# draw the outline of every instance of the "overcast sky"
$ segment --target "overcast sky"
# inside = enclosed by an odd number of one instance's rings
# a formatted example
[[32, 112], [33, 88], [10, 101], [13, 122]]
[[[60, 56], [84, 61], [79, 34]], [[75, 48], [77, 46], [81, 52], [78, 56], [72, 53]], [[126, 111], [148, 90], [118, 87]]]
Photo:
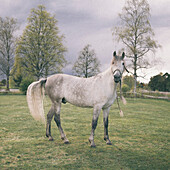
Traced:
[[[121, 49], [119, 45], [113, 41], [112, 33], [111, 29], [118, 24], [118, 13], [121, 13], [125, 0], [0, 0], [0, 17], [12, 17], [17, 18], [20, 25], [20, 30], [16, 33], [20, 36], [27, 23], [27, 19], [29, 15], [32, 8], [36, 8], [40, 4], [45, 6], [47, 11], [55, 15], [58, 21], [58, 26], [61, 34], [65, 35], [64, 45], [67, 47], [68, 51], [65, 58], [73, 64], [74, 62], [85, 45], [90, 44], [95, 51], [101, 63], [101, 69], [102, 71], [108, 67], [110, 63], [112, 56], [112, 52]], [[148, 0], [151, 10], [151, 20], [150, 18], [151, 25], [155, 33], [155, 38], [163, 47], [157, 51], [155, 55], [157, 59], [162, 61], [162, 63], [151, 69], [147, 70], [147, 75], [145, 80], [141, 79], [141, 81], [145, 82], [149, 81], [150, 77], [157, 74], [161, 72], [165, 73], [166, 72], [170, 73], [170, 0]], [[70, 73], [72, 66], [70, 63], [64, 70], [65, 73]]]

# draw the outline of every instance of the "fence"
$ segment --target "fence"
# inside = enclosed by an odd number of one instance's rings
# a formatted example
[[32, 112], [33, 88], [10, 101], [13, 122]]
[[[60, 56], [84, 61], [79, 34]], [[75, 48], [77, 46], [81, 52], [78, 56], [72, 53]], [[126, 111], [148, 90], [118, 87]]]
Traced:
[[132, 97], [142, 98], [146, 98], [159, 99], [170, 100], [170, 92], [165, 92], [151, 91], [143, 90], [139, 92], [138, 91], [135, 95], [134, 93], [130, 92], [123, 93], [124, 96], [126, 97], [130, 97], [134, 98]]

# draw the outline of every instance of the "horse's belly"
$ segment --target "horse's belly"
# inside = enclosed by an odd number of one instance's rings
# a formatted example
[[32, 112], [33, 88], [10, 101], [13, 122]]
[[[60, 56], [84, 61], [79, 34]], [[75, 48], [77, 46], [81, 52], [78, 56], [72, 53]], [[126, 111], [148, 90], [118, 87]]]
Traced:
[[64, 92], [64, 96], [67, 102], [68, 102], [74, 105], [82, 107], [93, 107], [94, 103], [93, 100], [94, 102], [94, 96], [96, 95], [93, 95], [93, 91], [90, 90], [85, 88], [80, 87], [80, 85], [78, 85], [75, 87], [68, 86], [68, 88], [63, 90]]
[[116, 97], [115, 96], [110, 98], [109, 100], [108, 97], [104, 96], [100, 96], [96, 95], [95, 96], [89, 95], [83, 96], [85, 95], [77, 95], [71, 94], [73, 95], [70, 95], [66, 97], [66, 101], [74, 105], [81, 107], [94, 107], [96, 105], [101, 105], [101, 108], [106, 108], [111, 106], [114, 102]]
[[83, 103], [79, 102], [80, 103], [76, 102], [69, 102], [68, 100], [69, 103], [79, 107], [89, 108], [93, 108], [93, 105]]
[[74, 105], [81, 107], [93, 107], [93, 102], [88, 100], [87, 98], [86, 100], [80, 97], [74, 98], [72, 95], [72, 98], [66, 98], [66, 101]]

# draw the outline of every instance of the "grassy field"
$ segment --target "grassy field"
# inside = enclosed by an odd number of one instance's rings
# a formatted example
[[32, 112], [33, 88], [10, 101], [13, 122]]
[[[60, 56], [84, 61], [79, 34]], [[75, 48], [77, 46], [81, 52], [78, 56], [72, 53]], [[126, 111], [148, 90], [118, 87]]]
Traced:
[[[24, 95], [0, 95], [0, 165], [0, 169], [134, 169], [138, 170], [155, 169], [167, 170], [170, 169], [170, 158], [169, 143], [170, 137], [169, 133], [170, 127], [170, 102], [162, 100], [144, 99], [127, 99], [127, 105], [125, 106], [121, 105], [125, 116], [121, 119], [116, 102], [111, 109], [109, 119], [109, 130], [110, 138], [113, 144], [112, 146], [106, 145], [103, 139], [103, 128], [102, 115], [101, 113], [95, 135], [96, 148], [91, 148], [88, 139], [91, 131], [92, 109], [79, 108], [68, 104], [62, 106], [62, 111], [61, 116], [63, 128], [71, 144], [63, 144], [63, 142], [60, 138], [59, 132], [53, 120], [52, 123], [52, 134], [54, 138], [54, 141], [49, 141], [45, 136], [45, 129], [44, 125], [38, 122], [34, 121], [29, 113]], [[46, 114], [50, 107], [50, 102], [48, 98], [44, 100]]]

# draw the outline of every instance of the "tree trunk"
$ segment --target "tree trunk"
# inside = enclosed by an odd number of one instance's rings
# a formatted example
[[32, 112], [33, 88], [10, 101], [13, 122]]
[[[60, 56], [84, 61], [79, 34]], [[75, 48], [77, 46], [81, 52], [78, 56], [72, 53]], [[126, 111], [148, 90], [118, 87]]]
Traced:
[[6, 87], [6, 91], [9, 91], [9, 79], [10, 73], [9, 60], [9, 54], [8, 57], [8, 63], [6, 75], [7, 77]]
[[48, 74], [48, 70], [49, 69], [45, 68], [45, 78], [47, 78]]
[[134, 95], [136, 98], [136, 94], [137, 80], [137, 54], [135, 54], [134, 60], [135, 58], [134, 63]]
[[9, 75], [7, 75], [7, 79], [6, 86], [6, 91], [9, 91]]
[[37, 81], [39, 81], [40, 77], [41, 76], [37, 76]]
[[86, 56], [86, 66], [85, 70], [86, 68], [85, 73], [85, 78], [89, 77], [88, 76], [88, 58]]
[[134, 75], [134, 96], [136, 97], [137, 96], [136, 92], [137, 82], [137, 77], [138, 76]]

